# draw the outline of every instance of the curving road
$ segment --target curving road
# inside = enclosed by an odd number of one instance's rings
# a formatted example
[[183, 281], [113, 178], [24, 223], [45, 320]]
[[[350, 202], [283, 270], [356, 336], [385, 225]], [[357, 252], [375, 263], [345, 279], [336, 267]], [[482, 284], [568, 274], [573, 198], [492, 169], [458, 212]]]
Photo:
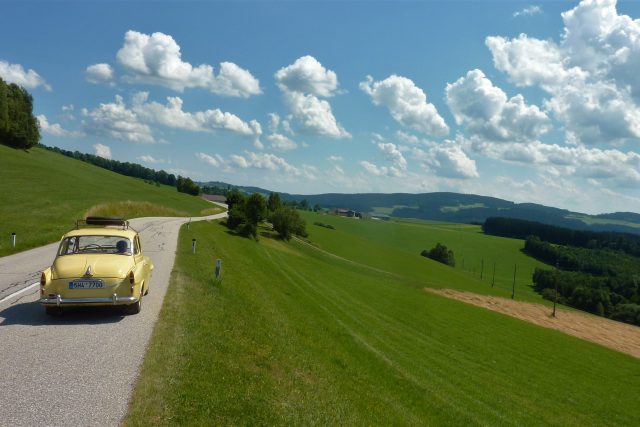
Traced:
[[[144, 253], [151, 257], [155, 266], [149, 294], [144, 297], [142, 312], [133, 316], [126, 316], [110, 308], [76, 309], [59, 318], [48, 317], [38, 302], [40, 286], [32, 284], [39, 281], [40, 272], [52, 263], [58, 243], [52, 244], [0, 259], [0, 426], [117, 426], [126, 413], [128, 401], [167, 288], [175, 257], [179, 227], [189, 219], [183, 218], [139, 218], [131, 221], [133, 227], [140, 232]], [[225, 213], [193, 220], [224, 218]]]

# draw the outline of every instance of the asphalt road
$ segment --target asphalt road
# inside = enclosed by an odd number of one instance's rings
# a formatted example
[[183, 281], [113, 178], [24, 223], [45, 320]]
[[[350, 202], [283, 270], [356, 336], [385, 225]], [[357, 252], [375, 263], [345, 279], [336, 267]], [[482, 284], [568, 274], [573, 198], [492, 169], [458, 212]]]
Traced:
[[[119, 424], [127, 409], [128, 402], [167, 289], [175, 257], [179, 228], [188, 218], [140, 218], [132, 221], [132, 226], [140, 232], [144, 254], [150, 256], [155, 266], [149, 294], [143, 298], [142, 312], [129, 317], [112, 308], [74, 309], [59, 318], [47, 316], [37, 301], [39, 297], [39, 286], [28, 287], [39, 280], [40, 272], [52, 263], [58, 243], [6, 257], [0, 259], [0, 426], [114, 426]], [[225, 217], [224, 213], [205, 218], [214, 219]]]

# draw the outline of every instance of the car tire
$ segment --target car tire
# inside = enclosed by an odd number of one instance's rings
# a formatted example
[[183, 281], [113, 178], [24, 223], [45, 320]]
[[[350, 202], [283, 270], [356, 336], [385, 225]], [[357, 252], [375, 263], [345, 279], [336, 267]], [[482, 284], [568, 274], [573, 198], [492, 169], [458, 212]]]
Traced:
[[136, 303], [124, 306], [124, 310], [126, 314], [131, 315], [137, 314], [141, 311], [142, 299], [142, 294]]
[[64, 310], [60, 307], [56, 306], [46, 306], [45, 309], [46, 314], [50, 316], [58, 316], [62, 315], [63, 311]]

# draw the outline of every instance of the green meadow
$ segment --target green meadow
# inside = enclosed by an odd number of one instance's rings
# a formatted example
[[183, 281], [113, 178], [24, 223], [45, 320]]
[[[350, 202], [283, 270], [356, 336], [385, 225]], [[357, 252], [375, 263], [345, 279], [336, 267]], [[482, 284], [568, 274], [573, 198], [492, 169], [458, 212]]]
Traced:
[[[124, 425], [558, 425], [567, 426], [638, 425], [640, 359], [499, 314], [425, 292], [424, 287], [453, 287], [487, 293], [507, 291], [474, 277], [474, 273], [447, 267], [426, 259], [409, 260], [416, 251], [447, 234], [456, 234], [469, 260], [493, 254], [523, 263], [516, 242], [488, 239], [471, 227], [438, 224], [388, 223], [375, 224], [322, 216], [322, 222], [335, 224], [336, 231], [308, 225], [310, 242], [276, 240], [266, 228], [258, 242], [234, 235], [218, 222], [202, 222], [181, 230], [177, 257], [168, 291], [134, 393]], [[223, 259], [222, 280], [213, 280], [215, 259]], [[198, 253], [191, 254], [191, 238], [198, 238]], [[475, 243], [481, 252], [472, 256]]]
[[[525, 241], [484, 235], [480, 226], [418, 220], [361, 220], [311, 212], [303, 212], [309, 234], [309, 238], [317, 247], [359, 263], [424, 281], [431, 287], [449, 287], [510, 297], [513, 291], [514, 273], [515, 269], [515, 293], [516, 299], [540, 302], [541, 298], [531, 287], [533, 270], [537, 267], [551, 268], [521, 252]], [[456, 263], [455, 269], [435, 263], [420, 255], [422, 250], [433, 248], [439, 241], [454, 251]], [[334, 230], [314, 225], [314, 221], [332, 225]], [[424, 268], [425, 263], [434, 264], [426, 276]]]
[[[177, 192], [175, 188], [166, 186], [157, 187], [142, 180], [124, 176], [89, 164], [38, 148], [33, 148], [28, 151], [18, 150], [0, 144], [0, 232], [0, 257], [59, 240], [62, 234], [75, 225], [75, 220], [82, 218], [89, 212], [98, 215], [119, 215], [129, 218], [140, 216], [202, 216], [218, 210], [210, 203], [202, 199]], [[17, 245], [13, 249], [10, 237], [13, 231], [17, 236]]]

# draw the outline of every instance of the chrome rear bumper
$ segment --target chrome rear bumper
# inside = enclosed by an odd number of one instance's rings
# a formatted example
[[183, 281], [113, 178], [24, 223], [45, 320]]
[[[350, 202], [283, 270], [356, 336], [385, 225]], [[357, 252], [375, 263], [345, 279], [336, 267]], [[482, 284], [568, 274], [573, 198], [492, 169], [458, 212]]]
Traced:
[[40, 304], [47, 306], [79, 305], [90, 305], [94, 304], [107, 305], [123, 305], [137, 303], [138, 298], [131, 296], [126, 297], [118, 295], [114, 293], [111, 297], [91, 298], [62, 298], [59, 294], [54, 298], [43, 298], [39, 300]]

